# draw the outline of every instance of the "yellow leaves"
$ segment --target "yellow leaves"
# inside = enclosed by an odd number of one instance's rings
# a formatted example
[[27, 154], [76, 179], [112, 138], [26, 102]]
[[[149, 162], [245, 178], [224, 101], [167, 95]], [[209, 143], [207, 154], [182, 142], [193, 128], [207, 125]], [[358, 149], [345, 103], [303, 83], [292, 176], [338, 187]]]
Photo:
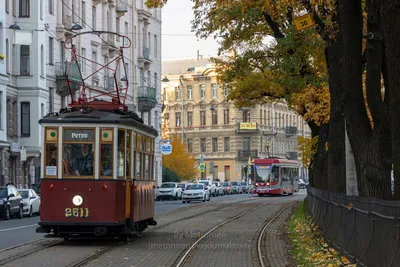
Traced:
[[317, 149], [318, 140], [318, 136], [317, 136], [312, 139], [299, 136], [298, 139], [298, 150], [301, 154], [303, 166], [306, 168], [308, 168], [310, 164], [313, 159]]
[[174, 171], [181, 179], [186, 180], [192, 179], [197, 173], [197, 168], [196, 163], [197, 163], [192, 154], [186, 152], [185, 145], [181, 143], [181, 139], [175, 136], [172, 140], [171, 144], [172, 146], [172, 153], [169, 155], [163, 155], [162, 164], [166, 167]]
[[[302, 204], [297, 209], [295, 213], [289, 222], [289, 237], [292, 244], [292, 253], [297, 264], [297, 266], [324, 266], [335, 267], [342, 266], [337, 252], [332, 248], [328, 248], [324, 240], [320, 240], [321, 244], [314, 239], [313, 234], [306, 222], [303, 211]], [[346, 258], [342, 257], [343, 262], [349, 261]]]

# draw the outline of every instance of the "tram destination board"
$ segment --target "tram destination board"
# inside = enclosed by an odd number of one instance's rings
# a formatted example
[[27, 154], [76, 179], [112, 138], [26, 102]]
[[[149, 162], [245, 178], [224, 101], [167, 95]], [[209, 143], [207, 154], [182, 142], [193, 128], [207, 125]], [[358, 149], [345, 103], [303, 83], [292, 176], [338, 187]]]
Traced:
[[93, 142], [95, 139], [95, 133], [94, 129], [65, 129], [64, 132], [64, 141], [74, 142], [78, 141], [83, 142]]

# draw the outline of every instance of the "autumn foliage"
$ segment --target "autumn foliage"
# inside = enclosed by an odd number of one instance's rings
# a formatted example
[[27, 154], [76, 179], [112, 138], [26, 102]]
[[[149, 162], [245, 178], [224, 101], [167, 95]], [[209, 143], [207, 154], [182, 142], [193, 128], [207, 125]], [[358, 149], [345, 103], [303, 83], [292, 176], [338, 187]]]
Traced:
[[193, 178], [198, 172], [196, 159], [194, 158], [192, 154], [186, 152], [185, 145], [182, 143], [180, 138], [175, 136], [171, 141], [172, 149], [172, 153], [169, 155], [163, 155], [162, 164], [166, 167], [173, 171], [183, 180], [188, 180]]

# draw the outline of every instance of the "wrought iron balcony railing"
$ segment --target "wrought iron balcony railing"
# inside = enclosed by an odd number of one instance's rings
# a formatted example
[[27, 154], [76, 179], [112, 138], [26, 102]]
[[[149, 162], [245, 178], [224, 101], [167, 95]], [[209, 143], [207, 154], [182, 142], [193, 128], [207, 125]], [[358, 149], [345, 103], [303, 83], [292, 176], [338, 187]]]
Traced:
[[258, 158], [258, 150], [237, 150], [238, 152], [238, 159], [241, 161], [247, 161], [249, 158], [250, 157], [251, 159]]

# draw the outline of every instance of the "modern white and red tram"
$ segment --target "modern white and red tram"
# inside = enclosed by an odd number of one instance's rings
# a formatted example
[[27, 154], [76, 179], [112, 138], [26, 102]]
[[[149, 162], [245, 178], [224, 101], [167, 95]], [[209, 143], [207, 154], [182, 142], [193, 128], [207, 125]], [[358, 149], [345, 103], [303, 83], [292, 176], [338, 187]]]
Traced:
[[252, 160], [252, 172], [251, 177], [252, 183], [254, 187], [253, 193], [261, 196], [269, 194], [280, 195], [290, 195], [294, 193], [299, 191], [299, 163], [293, 160], [279, 159], [256, 159]]

